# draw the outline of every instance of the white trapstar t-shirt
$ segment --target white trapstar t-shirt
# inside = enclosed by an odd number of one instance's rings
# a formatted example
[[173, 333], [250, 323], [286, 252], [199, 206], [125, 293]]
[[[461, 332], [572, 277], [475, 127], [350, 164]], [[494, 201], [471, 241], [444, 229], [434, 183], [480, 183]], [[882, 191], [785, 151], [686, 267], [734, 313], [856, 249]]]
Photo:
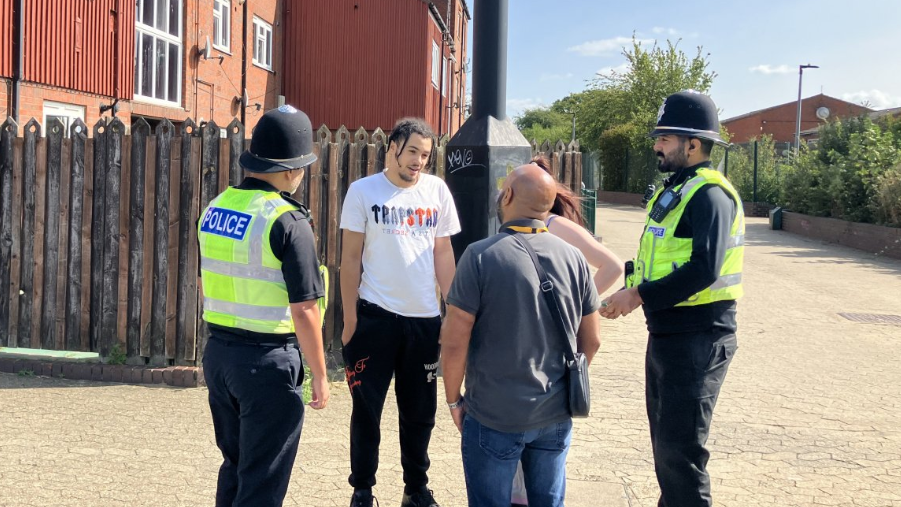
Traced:
[[450, 236], [459, 232], [461, 228], [452, 196], [445, 182], [434, 175], [420, 174], [418, 182], [411, 188], [396, 187], [383, 172], [359, 180], [351, 184], [346, 195], [341, 215], [340, 228], [365, 234], [362, 262], [363, 270], [359, 292], [360, 297], [394, 313], [410, 317], [433, 317], [439, 315], [439, 304], [436, 294], [436, 278], [434, 266], [434, 252], [435, 238]]

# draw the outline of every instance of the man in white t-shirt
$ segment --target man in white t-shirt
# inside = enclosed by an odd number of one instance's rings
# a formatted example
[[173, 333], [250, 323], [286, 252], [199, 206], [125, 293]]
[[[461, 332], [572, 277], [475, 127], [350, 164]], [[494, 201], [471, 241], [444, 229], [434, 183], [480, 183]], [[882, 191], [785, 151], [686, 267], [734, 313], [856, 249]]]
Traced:
[[428, 487], [428, 445], [435, 420], [441, 319], [435, 287], [436, 281], [445, 299], [456, 271], [450, 236], [461, 231], [452, 195], [442, 179], [423, 173], [430, 165], [436, 138], [425, 120], [406, 118], [396, 124], [389, 138], [385, 171], [354, 182], [347, 191], [339, 226], [343, 230], [340, 284], [344, 308], [343, 355], [346, 367], [346, 377], [352, 396], [350, 484], [355, 488], [350, 507], [370, 507], [373, 503], [372, 489], [378, 465], [381, 414], [393, 374], [399, 415], [401, 458], [405, 486], [402, 507], [438, 507]]

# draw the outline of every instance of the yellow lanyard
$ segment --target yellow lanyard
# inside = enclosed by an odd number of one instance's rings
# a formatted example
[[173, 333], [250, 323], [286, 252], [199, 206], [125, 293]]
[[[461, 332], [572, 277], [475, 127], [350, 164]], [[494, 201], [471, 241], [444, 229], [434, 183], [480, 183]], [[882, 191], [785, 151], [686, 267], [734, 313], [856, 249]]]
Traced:
[[549, 232], [547, 227], [542, 227], [538, 228], [522, 226], [507, 226], [505, 229], [515, 232], [523, 233], [528, 234], [536, 234]]

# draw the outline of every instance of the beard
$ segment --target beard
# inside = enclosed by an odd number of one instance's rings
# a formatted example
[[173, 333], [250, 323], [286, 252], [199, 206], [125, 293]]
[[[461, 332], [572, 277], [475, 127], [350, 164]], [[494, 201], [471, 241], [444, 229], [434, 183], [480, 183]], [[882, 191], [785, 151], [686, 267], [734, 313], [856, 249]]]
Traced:
[[412, 175], [407, 174], [405, 170], [401, 169], [398, 173], [399, 178], [402, 180], [409, 183], [413, 183], [417, 181], [420, 172], [417, 172]]
[[675, 172], [683, 168], [688, 166], [688, 158], [682, 150], [682, 145], [680, 144], [678, 148], [673, 150], [668, 154], [658, 151], [656, 154], [658, 158], [658, 171], [662, 173], [668, 173]]

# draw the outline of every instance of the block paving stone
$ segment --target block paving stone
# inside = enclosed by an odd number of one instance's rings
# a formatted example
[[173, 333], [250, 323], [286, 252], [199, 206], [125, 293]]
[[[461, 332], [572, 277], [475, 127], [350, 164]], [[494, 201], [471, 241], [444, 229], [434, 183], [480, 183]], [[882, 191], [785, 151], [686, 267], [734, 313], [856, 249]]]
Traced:
[[[710, 438], [713, 498], [718, 506], [816, 506], [901, 507], [901, 354], [901, 326], [849, 322], [837, 313], [901, 314], [901, 262], [769, 230], [765, 219], [748, 219], [745, 279], [746, 295], [739, 304], [739, 349], [721, 394]], [[122, 367], [109, 371], [83, 364], [35, 364], [54, 377], [19, 375], [28, 362], [8, 362], [0, 375], [0, 507], [59, 506], [212, 506], [220, 455], [215, 445], [205, 389], [166, 387], [163, 370]], [[575, 422], [568, 467], [572, 494], [568, 506], [620, 505], [654, 507], [658, 493], [649, 443], [643, 396], [643, 367], [646, 336], [641, 311], [618, 321], [602, 323], [603, 344], [592, 370], [592, 416]], [[349, 502], [348, 429], [351, 403], [345, 385], [332, 385], [332, 402], [325, 411], [308, 410], [286, 506], [344, 506]], [[446, 411], [440, 409], [431, 446], [431, 487], [443, 507], [466, 505], [458, 436]], [[381, 465], [375, 492], [382, 505], [399, 505], [402, 487], [395, 402], [389, 398], [383, 419]], [[637, 208], [603, 205], [598, 211], [598, 226], [606, 244], [624, 258], [632, 256], [644, 218]], [[202, 380], [190, 369], [171, 371], [173, 382], [193, 386]], [[80, 377], [127, 381], [137, 375], [145, 386], [72, 379], [77, 368]]]

